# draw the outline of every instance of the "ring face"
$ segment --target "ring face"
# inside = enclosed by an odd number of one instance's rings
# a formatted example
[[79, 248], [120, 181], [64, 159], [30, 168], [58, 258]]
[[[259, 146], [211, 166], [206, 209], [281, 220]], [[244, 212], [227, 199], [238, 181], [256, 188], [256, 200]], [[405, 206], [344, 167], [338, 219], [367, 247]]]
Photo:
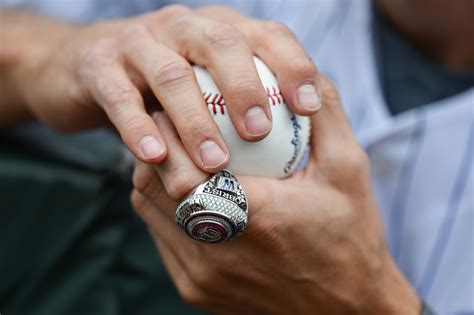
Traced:
[[227, 170], [223, 170], [214, 175], [207, 181], [197, 187], [193, 193], [189, 196], [177, 207], [176, 214], [176, 223], [192, 238], [199, 241], [209, 243], [214, 243], [226, 241], [232, 239], [244, 231], [246, 227], [248, 219], [248, 207], [247, 198], [242, 187], [234, 175]]

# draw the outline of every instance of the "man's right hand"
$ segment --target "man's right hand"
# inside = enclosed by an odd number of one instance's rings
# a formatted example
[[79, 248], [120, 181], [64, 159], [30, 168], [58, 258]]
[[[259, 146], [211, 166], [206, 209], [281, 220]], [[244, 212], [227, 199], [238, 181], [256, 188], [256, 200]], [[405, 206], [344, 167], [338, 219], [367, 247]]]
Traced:
[[[277, 75], [284, 96], [292, 110], [297, 114], [309, 115], [317, 111], [320, 105], [318, 78], [316, 67], [289, 29], [278, 23], [247, 18], [226, 7], [212, 7], [193, 11], [183, 6], [168, 6], [156, 12], [127, 19], [109, 21], [83, 26], [71, 26], [55, 22], [49, 23], [41, 32], [42, 40], [31, 38], [26, 49], [17, 51], [19, 57], [38, 50], [35, 62], [18, 62], [7, 68], [6, 75], [30, 115], [61, 131], [78, 131], [112, 122], [125, 143], [138, 159], [148, 163], [157, 163], [165, 158], [167, 148], [159, 129], [149, 114], [158, 109], [158, 104], [167, 112], [193, 162], [204, 171], [215, 172], [225, 167], [229, 160], [229, 153], [217, 127], [207, 109], [190, 64], [197, 64], [209, 70], [227, 102], [228, 112], [237, 131], [244, 140], [257, 141], [265, 137], [271, 129], [271, 112], [265, 91], [259, 79], [253, 60], [253, 55], [259, 55]], [[7, 41], [14, 46], [15, 39], [7, 35]]]

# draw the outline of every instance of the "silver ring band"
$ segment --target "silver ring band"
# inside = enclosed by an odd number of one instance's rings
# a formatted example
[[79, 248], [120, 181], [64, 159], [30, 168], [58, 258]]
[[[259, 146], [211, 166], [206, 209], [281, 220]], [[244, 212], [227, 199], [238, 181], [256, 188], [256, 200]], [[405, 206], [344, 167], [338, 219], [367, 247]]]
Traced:
[[198, 241], [209, 243], [215, 243], [227, 241], [234, 238], [245, 230], [248, 220], [248, 207], [247, 198], [242, 187], [234, 175], [227, 170], [222, 170], [214, 175], [208, 180], [197, 186], [195, 190], [182, 202], [178, 206], [176, 212], [176, 223], [192, 238]]

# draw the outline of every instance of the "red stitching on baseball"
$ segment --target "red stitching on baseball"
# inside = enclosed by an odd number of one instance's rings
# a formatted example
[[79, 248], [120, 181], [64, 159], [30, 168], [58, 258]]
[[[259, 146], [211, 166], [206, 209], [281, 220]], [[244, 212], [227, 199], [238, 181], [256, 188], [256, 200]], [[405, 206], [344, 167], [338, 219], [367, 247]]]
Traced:
[[[215, 116], [219, 110], [221, 114], [225, 115], [225, 102], [221, 94], [215, 94], [208, 92], [204, 92], [203, 95], [204, 99], [208, 106], [212, 111]], [[265, 87], [268, 100], [270, 104], [274, 106], [276, 105], [283, 104], [285, 101], [278, 86]]]

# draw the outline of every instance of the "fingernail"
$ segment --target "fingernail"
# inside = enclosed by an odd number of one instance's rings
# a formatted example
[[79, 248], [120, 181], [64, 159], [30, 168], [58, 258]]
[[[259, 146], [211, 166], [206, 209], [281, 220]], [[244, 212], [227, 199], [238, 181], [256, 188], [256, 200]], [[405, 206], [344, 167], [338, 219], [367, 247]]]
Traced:
[[153, 136], [149, 135], [147, 135], [141, 139], [139, 145], [141, 151], [145, 159], [151, 159], [158, 158], [163, 152], [163, 148], [159, 141], [156, 140]]
[[220, 165], [225, 162], [227, 157], [226, 153], [222, 150], [218, 144], [210, 140], [206, 140], [201, 143], [200, 148], [200, 153], [201, 159], [203, 163], [206, 167], [215, 167]]
[[245, 116], [245, 124], [246, 130], [250, 135], [255, 136], [261, 135], [267, 133], [271, 127], [271, 123], [267, 116], [261, 107], [257, 106], [250, 108], [247, 112]]
[[321, 106], [321, 99], [316, 90], [314, 86], [310, 84], [306, 84], [301, 86], [298, 90], [297, 95], [298, 101], [301, 106], [307, 110], [312, 111], [317, 111]]
[[152, 114], [152, 119], [156, 122], [154, 123], [158, 123], [159, 116], [159, 112], [155, 112]]

